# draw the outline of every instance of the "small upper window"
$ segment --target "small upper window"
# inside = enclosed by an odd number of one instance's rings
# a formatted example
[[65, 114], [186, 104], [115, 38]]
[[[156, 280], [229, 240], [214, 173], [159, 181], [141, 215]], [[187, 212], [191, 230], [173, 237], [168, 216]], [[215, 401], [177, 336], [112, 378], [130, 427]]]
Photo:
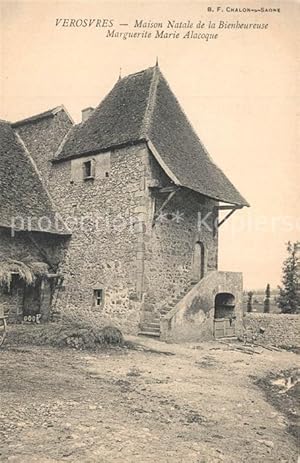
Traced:
[[103, 305], [103, 289], [97, 289], [95, 290], [94, 291], [94, 304], [97, 308], [98, 307]]
[[95, 176], [94, 160], [88, 160], [83, 163], [83, 178], [86, 179], [93, 179]]
[[85, 177], [90, 177], [91, 175], [91, 161], [88, 161], [84, 163], [84, 171]]

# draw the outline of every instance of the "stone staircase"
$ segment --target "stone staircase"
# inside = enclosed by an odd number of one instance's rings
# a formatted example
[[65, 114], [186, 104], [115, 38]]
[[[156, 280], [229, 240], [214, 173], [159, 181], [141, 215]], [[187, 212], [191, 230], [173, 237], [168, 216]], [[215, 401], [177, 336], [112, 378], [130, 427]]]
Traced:
[[179, 301], [193, 288], [196, 283], [197, 282], [192, 282], [194, 283], [190, 283], [186, 288], [182, 290], [176, 295], [171, 296], [171, 297], [163, 306], [160, 310], [161, 317], [165, 315], [176, 306]]
[[138, 335], [152, 337], [160, 337], [160, 316], [156, 314], [153, 314], [151, 318], [148, 320], [144, 321], [141, 325], [141, 330], [138, 334]]
[[166, 315], [169, 311], [173, 309], [176, 305], [193, 287], [197, 283], [191, 283], [188, 287], [182, 290], [177, 294], [175, 294], [168, 299], [166, 303], [162, 307], [158, 313], [154, 313], [146, 320], [141, 324], [141, 330], [138, 335], [151, 337], [155, 337], [160, 338], [160, 318]]

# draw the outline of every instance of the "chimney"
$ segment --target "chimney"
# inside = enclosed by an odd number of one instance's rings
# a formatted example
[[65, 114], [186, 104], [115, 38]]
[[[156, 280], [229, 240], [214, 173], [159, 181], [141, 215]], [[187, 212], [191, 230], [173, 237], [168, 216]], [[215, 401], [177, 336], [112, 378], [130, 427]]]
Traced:
[[92, 107], [88, 107], [84, 109], [82, 109], [81, 113], [82, 111], [82, 122], [86, 121], [90, 116], [94, 110], [94, 108]]

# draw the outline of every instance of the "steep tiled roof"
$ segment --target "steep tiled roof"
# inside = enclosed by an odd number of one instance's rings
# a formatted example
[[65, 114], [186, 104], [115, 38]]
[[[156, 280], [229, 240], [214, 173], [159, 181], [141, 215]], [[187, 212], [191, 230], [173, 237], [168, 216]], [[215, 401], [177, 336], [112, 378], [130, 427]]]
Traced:
[[175, 175], [179, 181], [180, 185], [184, 186], [221, 201], [232, 203], [238, 205], [249, 205], [246, 201], [240, 194], [218, 166], [213, 161], [209, 155], [193, 129], [174, 95], [171, 91], [165, 79], [160, 75], [157, 83], [155, 104], [153, 111], [148, 136], [165, 163]]
[[20, 138], [14, 132], [10, 124], [4, 121], [0, 121], [0, 226], [3, 227], [13, 228], [14, 222], [16, 230], [41, 231], [63, 235], [69, 235], [70, 233], [61, 221], [57, 221], [54, 208], [51, 199], [46, 190], [33, 161]]
[[147, 141], [154, 155], [176, 184], [186, 187], [217, 200], [237, 205], [244, 206], [249, 205], [221, 170], [214, 163], [196, 134], [158, 67], [156, 66], [138, 73], [130, 75], [118, 81], [110, 92], [86, 121], [76, 126], [71, 130], [57, 153], [56, 162], [96, 152], [104, 151], [110, 148], [138, 142], [143, 140]]
[[143, 121], [147, 106], [153, 73], [152, 68], [148, 70], [132, 75], [126, 77], [118, 81], [110, 92], [86, 121], [74, 127], [70, 132], [57, 158], [58, 160], [101, 150], [114, 146], [118, 146], [139, 140], [141, 136]]

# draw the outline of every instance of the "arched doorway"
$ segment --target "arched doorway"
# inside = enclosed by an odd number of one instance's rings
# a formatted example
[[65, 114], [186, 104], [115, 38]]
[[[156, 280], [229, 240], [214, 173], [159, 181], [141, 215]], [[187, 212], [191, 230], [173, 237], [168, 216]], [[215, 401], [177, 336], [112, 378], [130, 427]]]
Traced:
[[225, 292], [219, 293], [215, 296], [215, 304], [214, 327], [215, 338], [226, 337], [230, 337], [235, 335], [235, 298], [233, 294]]
[[192, 280], [196, 282], [202, 279], [204, 275], [205, 267], [205, 250], [204, 246], [202, 242], [199, 241], [195, 243], [194, 253], [193, 255], [192, 276]]

